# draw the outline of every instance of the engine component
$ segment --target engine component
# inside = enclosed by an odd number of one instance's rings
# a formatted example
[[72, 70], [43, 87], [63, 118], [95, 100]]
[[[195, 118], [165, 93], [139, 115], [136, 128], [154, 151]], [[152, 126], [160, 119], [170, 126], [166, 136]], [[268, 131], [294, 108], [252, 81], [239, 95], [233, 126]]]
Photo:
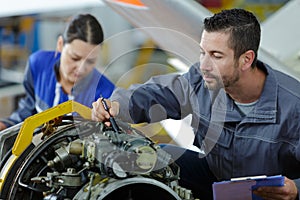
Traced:
[[[57, 112], [53, 109], [56, 114], [49, 114], [52, 118], [59, 119], [54, 124], [51, 120], [50, 127], [48, 122], [47, 128], [36, 129], [31, 144], [19, 148], [18, 144], [22, 144], [21, 139], [25, 137], [20, 132], [9, 156], [2, 160], [1, 179], [1, 188], [0, 199], [42, 199], [47, 200], [62, 199], [66, 200], [73, 199], [119, 199], [123, 200], [152, 199], [177, 200], [182, 199], [193, 199], [191, 191], [178, 186], [179, 168], [172, 160], [170, 155], [136, 129], [132, 128], [129, 124], [115, 120], [119, 127], [117, 132], [111, 127], [107, 127], [104, 123], [96, 122], [80, 117], [59, 117], [63, 112]], [[28, 134], [22, 125], [21, 129], [24, 133]], [[50, 120], [44, 117], [41, 121]], [[33, 116], [36, 121], [39, 116]], [[45, 113], [41, 114], [45, 117]]]

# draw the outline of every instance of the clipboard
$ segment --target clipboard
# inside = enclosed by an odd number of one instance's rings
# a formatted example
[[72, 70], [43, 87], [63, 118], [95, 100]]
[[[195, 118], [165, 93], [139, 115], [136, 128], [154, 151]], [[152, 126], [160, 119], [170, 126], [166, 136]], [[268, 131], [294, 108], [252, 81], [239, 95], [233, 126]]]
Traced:
[[262, 175], [264, 176], [256, 176], [246, 177], [234, 178], [229, 181], [225, 181], [217, 182], [213, 183], [213, 192], [214, 200], [262, 200], [262, 198], [258, 197], [259, 196], [252, 194], [252, 190], [256, 189], [261, 186], [283, 186], [284, 184], [284, 176], [280, 175], [270, 176], [266, 176]]

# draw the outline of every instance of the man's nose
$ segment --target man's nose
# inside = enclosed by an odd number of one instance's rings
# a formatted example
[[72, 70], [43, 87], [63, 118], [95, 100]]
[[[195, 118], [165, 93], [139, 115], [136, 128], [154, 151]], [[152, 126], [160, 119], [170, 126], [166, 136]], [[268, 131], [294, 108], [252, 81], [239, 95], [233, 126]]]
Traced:
[[212, 69], [212, 63], [211, 59], [207, 56], [201, 56], [200, 59], [200, 70], [205, 71], [211, 71]]

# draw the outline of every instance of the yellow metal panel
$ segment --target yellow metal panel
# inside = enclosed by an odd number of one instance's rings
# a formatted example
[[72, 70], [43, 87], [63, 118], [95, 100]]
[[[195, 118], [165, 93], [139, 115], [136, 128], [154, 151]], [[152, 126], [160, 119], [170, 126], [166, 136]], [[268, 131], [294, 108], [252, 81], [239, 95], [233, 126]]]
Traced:
[[91, 117], [91, 109], [83, 105], [76, 102], [70, 100], [70, 101], [65, 102], [54, 107], [37, 114], [34, 115], [25, 119], [23, 124], [20, 130], [13, 147], [12, 152], [15, 156], [18, 156], [28, 147], [32, 140], [34, 130], [39, 126], [55, 118], [72, 112], [76, 112], [86, 119], [90, 119]]

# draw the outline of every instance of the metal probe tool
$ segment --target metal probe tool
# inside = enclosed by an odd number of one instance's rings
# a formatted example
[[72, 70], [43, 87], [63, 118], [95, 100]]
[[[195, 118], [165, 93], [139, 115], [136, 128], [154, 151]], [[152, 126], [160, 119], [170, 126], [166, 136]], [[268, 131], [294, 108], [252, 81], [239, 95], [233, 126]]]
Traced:
[[115, 132], [119, 132], [120, 130], [120, 129], [117, 124], [114, 118], [114, 117], [111, 116], [109, 110], [109, 109], [106, 102], [104, 98], [101, 98], [101, 101], [104, 108], [109, 114], [110, 115], [109, 120], [113, 129]]

